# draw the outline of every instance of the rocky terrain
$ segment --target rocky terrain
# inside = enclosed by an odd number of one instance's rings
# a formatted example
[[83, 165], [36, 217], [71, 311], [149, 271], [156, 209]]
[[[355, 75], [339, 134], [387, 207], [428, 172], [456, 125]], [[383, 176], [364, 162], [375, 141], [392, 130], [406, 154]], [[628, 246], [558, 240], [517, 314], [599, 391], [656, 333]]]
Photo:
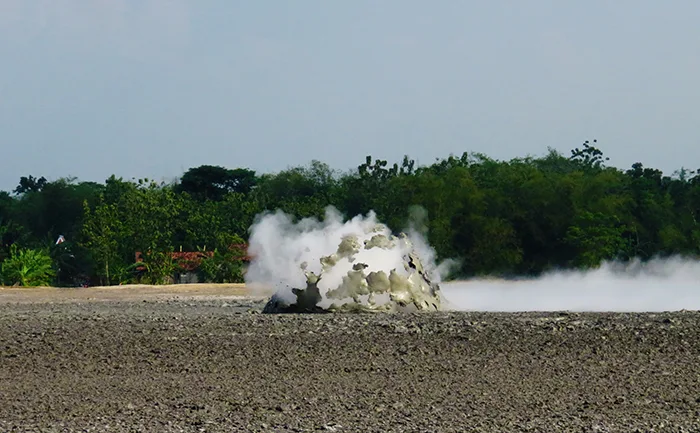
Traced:
[[700, 432], [700, 313], [620, 314], [529, 313], [525, 314], [466, 313], [260, 314], [265, 299], [201, 297], [123, 299], [19, 302], [0, 293], [0, 431], [37, 432], [99, 431], [198, 432], [238, 431], [435, 432]]

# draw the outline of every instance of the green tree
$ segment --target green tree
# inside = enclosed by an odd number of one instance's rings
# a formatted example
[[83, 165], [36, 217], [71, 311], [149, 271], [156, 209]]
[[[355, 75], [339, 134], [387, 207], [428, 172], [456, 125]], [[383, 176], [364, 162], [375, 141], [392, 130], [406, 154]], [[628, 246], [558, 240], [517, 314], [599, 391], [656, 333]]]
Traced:
[[128, 228], [130, 241], [125, 242], [124, 247], [136, 251], [172, 251], [174, 247], [174, 234], [177, 227], [177, 219], [181, 214], [183, 200], [177, 196], [171, 187], [153, 182], [141, 181], [137, 188], [130, 191], [122, 196], [119, 206], [123, 220]]
[[121, 216], [116, 205], [105, 203], [103, 198], [93, 211], [85, 201], [84, 203], [85, 222], [82, 227], [82, 245], [89, 250], [96, 265], [96, 273], [102, 285], [109, 285], [114, 282], [123, 283], [127, 279], [126, 270], [128, 266], [120, 252], [120, 243], [124, 241], [127, 233]]
[[40, 192], [47, 183], [47, 180], [43, 176], [38, 179], [30, 175], [26, 177], [22, 176], [20, 179], [19, 185], [14, 189], [14, 193], [19, 195], [28, 192]]
[[219, 166], [203, 165], [188, 170], [182, 177], [179, 184], [176, 189], [179, 192], [187, 192], [199, 201], [210, 200], [221, 201], [227, 193], [234, 192], [243, 194], [247, 194], [255, 187], [257, 180], [255, 171], [245, 168], [229, 169]]
[[262, 209], [270, 210], [279, 209], [301, 218], [308, 217], [319, 217], [323, 215], [327, 206], [338, 203], [338, 183], [336, 174], [325, 164], [314, 160], [309, 166], [291, 168], [275, 174], [261, 176], [253, 197]]
[[[482, 154], [463, 152], [420, 167], [407, 156], [395, 164], [369, 156], [356, 169], [340, 174], [316, 159], [307, 165], [258, 176], [252, 170], [205, 166], [190, 168], [176, 185], [156, 183], [148, 179], [126, 180], [111, 175], [102, 185], [69, 178], [48, 182], [45, 178], [23, 177], [14, 195], [0, 192], [0, 261], [12, 250], [48, 250], [57, 271], [53, 283], [66, 284], [83, 274], [107, 284], [136, 280], [166, 283], [178, 268], [171, 255], [174, 250], [194, 251], [206, 248], [217, 253], [203, 265], [210, 281], [237, 280], [241, 264], [231, 259], [227, 236], [239, 236], [243, 241], [259, 212], [280, 209], [298, 218], [323, 215], [327, 206], [332, 204], [348, 218], [373, 210], [393, 231], [406, 230], [411, 209], [421, 208], [425, 213], [420, 228], [441, 258], [461, 258], [461, 274], [536, 274], [559, 267], [593, 267], [609, 259], [650, 258], [659, 255], [700, 255], [700, 171], [682, 169], [670, 176], [637, 162], [627, 171], [606, 166], [607, 160], [594, 139], [564, 156], [551, 148], [543, 157], [528, 156], [501, 162]], [[57, 235], [64, 235], [68, 242], [53, 246]], [[141, 252], [143, 261], [136, 265], [135, 253]]]
[[16, 217], [16, 200], [6, 192], [0, 190], [0, 263], [8, 255], [10, 246], [26, 235], [26, 231]]
[[14, 207], [14, 217], [17, 221], [21, 221], [31, 236], [32, 243], [36, 246], [55, 241], [60, 234], [71, 240], [79, 232], [83, 210], [83, 202], [95, 203], [103, 186], [92, 182], [82, 182], [78, 183], [72, 178], [62, 178], [52, 182], [46, 182], [40, 190], [31, 190], [24, 193], [17, 201]]
[[610, 159], [604, 156], [602, 151], [594, 145], [597, 144], [597, 140], [593, 140], [591, 144], [588, 140], [583, 143], [583, 148], [576, 148], [571, 151], [571, 160], [577, 162], [583, 169], [600, 169], [604, 168], [604, 163]]
[[577, 252], [572, 264], [577, 267], [586, 268], [598, 267], [603, 261], [627, 257], [623, 257], [629, 249], [629, 240], [624, 236], [627, 228], [617, 217], [599, 213], [585, 211], [575, 218], [574, 224], [567, 230], [566, 241], [576, 248]]

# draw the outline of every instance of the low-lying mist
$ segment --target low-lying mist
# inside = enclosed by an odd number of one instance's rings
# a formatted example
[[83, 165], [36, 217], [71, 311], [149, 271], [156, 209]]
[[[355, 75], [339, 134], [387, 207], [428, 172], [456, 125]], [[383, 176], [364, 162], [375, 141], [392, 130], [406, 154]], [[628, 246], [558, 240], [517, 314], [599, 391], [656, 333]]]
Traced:
[[497, 311], [504, 312], [527, 311], [556, 311], [560, 310], [602, 312], [654, 312], [686, 310], [700, 310], [700, 261], [674, 257], [652, 260], [645, 263], [638, 260], [625, 264], [612, 262], [603, 264], [600, 268], [588, 271], [564, 271], [554, 272], [535, 279], [508, 280], [496, 279], [480, 279], [446, 282], [441, 285], [448, 309], [467, 311]]

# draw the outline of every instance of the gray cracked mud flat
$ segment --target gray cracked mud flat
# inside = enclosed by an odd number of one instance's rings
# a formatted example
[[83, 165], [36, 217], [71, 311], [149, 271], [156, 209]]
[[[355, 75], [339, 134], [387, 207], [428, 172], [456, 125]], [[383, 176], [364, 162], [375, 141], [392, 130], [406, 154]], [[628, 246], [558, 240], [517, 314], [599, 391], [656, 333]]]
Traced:
[[459, 313], [273, 315], [253, 314], [263, 308], [263, 301], [199, 300], [81, 303], [0, 304], [0, 431], [193, 431], [352, 431], [597, 432], [700, 432], [700, 314], [692, 311], [667, 314], [513, 314]]

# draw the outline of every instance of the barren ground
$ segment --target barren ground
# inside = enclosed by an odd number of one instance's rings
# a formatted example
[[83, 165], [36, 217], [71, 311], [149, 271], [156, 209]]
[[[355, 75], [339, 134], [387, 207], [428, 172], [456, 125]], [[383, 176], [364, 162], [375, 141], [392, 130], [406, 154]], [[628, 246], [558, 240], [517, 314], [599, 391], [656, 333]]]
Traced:
[[659, 314], [476, 313], [261, 315], [264, 299], [250, 297], [243, 286], [132, 287], [69, 289], [0, 289], [0, 431], [195, 431], [316, 431], [635, 432], [700, 432], [700, 312], [683, 312]]

